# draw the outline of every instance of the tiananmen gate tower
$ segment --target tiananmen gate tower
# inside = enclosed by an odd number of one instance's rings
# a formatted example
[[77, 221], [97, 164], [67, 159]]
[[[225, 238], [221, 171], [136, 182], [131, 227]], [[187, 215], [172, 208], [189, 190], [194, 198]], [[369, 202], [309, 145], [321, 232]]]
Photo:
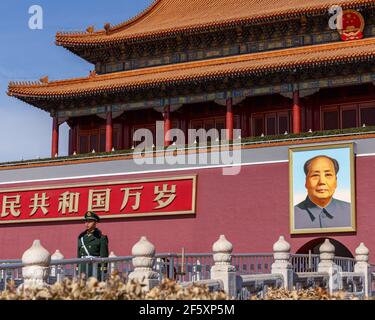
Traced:
[[[76, 255], [76, 237], [82, 230], [83, 215], [88, 209], [96, 212], [102, 219], [99, 227], [109, 238], [110, 249], [120, 255], [129, 255], [133, 244], [144, 234], [162, 252], [180, 252], [183, 246], [187, 252], [207, 252], [218, 235], [223, 234], [234, 244], [236, 252], [267, 252], [280, 235], [284, 235], [295, 253], [316, 252], [325, 237], [334, 240], [337, 255], [352, 257], [359, 242], [365, 242], [374, 261], [375, 198], [375, 0], [276, 0], [156, 0], [138, 16], [118, 25], [105, 24], [101, 31], [90, 26], [83, 32], [57, 32], [55, 43], [93, 65], [93, 70], [80, 78], [52, 81], [47, 76], [34, 82], [9, 82], [8, 95], [51, 114], [51, 158], [0, 164], [0, 241], [6, 245], [0, 253], [2, 259], [19, 258], [28, 244], [39, 237], [51, 251], [58, 249], [68, 258]], [[237, 150], [241, 157], [238, 174], [223, 174], [224, 163], [165, 163], [165, 154], [193, 157]], [[338, 178], [332, 186], [320, 180], [315, 188], [309, 179], [315, 157], [336, 158], [334, 172], [328, 175], [323, 168], [324, 179]], [[134, 139], [138, 129], [146, 129], [153, 135], [143, 155], [155, 163], [136, 164], [138, 141]], [[66, 122], [69, 126], [69, 156], [59, 156], [59, 126]], [[225, 134], [206, 143], [190, 135], [192, 130], [215, 129]], [[313, 200], [314, 191], [320, 199], [330, 187], [335, 193], [327, 206], [319, 206]], [[334, 5], [341, 7], [342, 17], [335, 20], [329, 9]], [[161, 123], [163, 132], [161, 139], [157, 137], [157, 123]], [[348, 219], [334, 220], [346, 209]], [[183, 133], [182, 141], [174, 136], [174, 128]]]

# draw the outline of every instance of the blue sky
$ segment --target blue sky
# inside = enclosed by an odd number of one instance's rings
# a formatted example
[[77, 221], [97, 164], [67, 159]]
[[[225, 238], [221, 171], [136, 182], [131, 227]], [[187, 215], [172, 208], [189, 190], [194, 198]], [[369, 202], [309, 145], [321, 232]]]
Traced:
[[[51, 130], [52, 122], [49, 114], [6, 95], [7, 88], [9, 81], [33, 81], [47, 75], [52, 80], [69, 78], [88, 75], [93, 66], [65, 49], [54, 44], [55, 32], [60, 31], [85, 30], [87, 26], [94, 25], [96, 29], [102, 29], [106, 22], [117, 24], [131, 18], [147, 7], [153, 1], [149, 0], [109, 0], [103, 1], [81, 0], [66, 0], [62, 1], [46, 0], [0, 0], [0, 42], [1, 46], [0, 55], [0, 162], [49, 157], [51, 146]], [[33, 5], [40, 5], [43, 9], [43, 30], [30, 30], [29, 25], [29, 8]], [[66, 124], [60, 127], [60, 155], [67, 154], [68, 146], [68, 132]]]

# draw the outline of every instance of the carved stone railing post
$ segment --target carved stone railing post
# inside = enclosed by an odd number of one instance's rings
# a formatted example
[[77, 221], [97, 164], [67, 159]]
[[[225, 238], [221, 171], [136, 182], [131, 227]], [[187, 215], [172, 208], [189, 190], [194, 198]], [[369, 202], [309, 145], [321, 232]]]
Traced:
[[[117, 263], [115, 262], [111, 262], [110, 265], [110, 272], [113, 273], [117, 271]], [[113, 251], [111, 251], [108, 257], [111, 258], [116, 258], [117, 256], [115, 255]]]
[[194, 264], [192, 269], [193, 277], [194, 280], [192, 281], [200, 281], [201, 279], [201, 264], [200, 260], [197, 260], [195, 264]]
[[[61, 282], [63, 280], [64, 276], [64, 266], [60, 265], [53, 265], [52, 267], [51, 265], [50, 274], [51, 276], [56, 277], [57, 282]], [[56, 260], [62, 260], [64, 259], [64, 255], [58, 250], [56, 250], [54, 254], [51, 257], [51, 261]]]
[[224, 291], [230, 296], [235, 297], [237, 288], [236, 287], [236, 268], [232, 265], [231, 265], [233, 246], [225, 237], [224, 235], [221, 235], [218, 240], [214, 243], [212, 248], [213, 252], [213, 259], [215, 263], [211, 270], [211, 280], [218, 280], [222, 281], [224, 287]]
[[151, 289], [159, 284], [158, 273], [152, 270], [155, 260], [155, 248], [153, 244], [148, 241], [146, 237], [143, 236], [132, 248], [132, 254], [134, 257], [132, 261], [134, 267], [134, 271], [129, 274], [129, 280], [138, 280], [143, 285], [143, 290], [147, 291]]
[[50, 253], [41, 245], [40, 240], [35, 240], [32, 245], [29, 249], [25, 251], [22, 257], [22, 262], [25, 266], [22, 268], [22, 272], [24, 283], [20, 287], [20, 289], [33, 288], [42, 288], [48, 286], [46, 282], [49, 274], [49, 269], [50, 265], [51, 257]]
[[354, 272], [362, 273], [364, 276], [364, 284], [363, 282], [364, 293], [366, 297], [370, 297], [372, 294], [372, 290], [371, 285], [372, 285], [370, 264], [368, 263], [369, 259], [369, 249], [363, 244], [365, 243], [360, 243], [360, 245], [356, 248], [355, 252], [356, 256], [355, 258], [356, 262], [354, 268]]
[[335, 252], [335, 248], [329, 240], [330, 239], [326, 239], [324, 243], [319, 247], [320, 255], [320, 261], [318, 265], [318, 272], [325, 272], [329, 274], [329, 279], [328, 286], [330, 295], [331, 294], [338, 290], [342, 287], [341, 282], [341, 275], [340, 277], [341, 268], [334, 263]]
[[291, 247], [289, 243], [285, 240], [283, 236], [280, 236], [278, 241], [273, 245], [273, 250], [274, 262], [271, 267], [271, 274], [278, 274], [282, 275], [283, 279], [283, 285], [285, 289], [289, 291], [293, 289], [293, 268], [290, 262], [290, 253]]

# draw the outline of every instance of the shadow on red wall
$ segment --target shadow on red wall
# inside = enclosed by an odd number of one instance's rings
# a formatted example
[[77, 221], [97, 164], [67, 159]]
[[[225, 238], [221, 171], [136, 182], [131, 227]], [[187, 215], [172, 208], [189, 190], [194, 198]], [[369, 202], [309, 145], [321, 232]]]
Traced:
[[[303, 245], [302, 247], [298, 249], [296, 253], [299, 254], [308, 254], [310, 249], [312, 254], [319, 254], [319, 247], [322, 245], [326, 238], [318, 238], [310, 241]], [[352, 254], [349, 249], [340, 242], [334, 239], [330, 238], [328, 238], [335, 248], [335, 255], [340, 257], [344, 257], [355, 258]]]

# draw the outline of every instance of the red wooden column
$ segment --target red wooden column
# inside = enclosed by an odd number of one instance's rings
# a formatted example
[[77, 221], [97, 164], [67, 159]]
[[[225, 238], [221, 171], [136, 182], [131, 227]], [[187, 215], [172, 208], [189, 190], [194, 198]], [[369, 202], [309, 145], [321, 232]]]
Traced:
[[73, 145], [73, 130], [74, 129], [70, 128], [69, 133], [69, 147], [68, 154], [71, 155], [73, 154], [73, 149], [72, 151]]
[[77, 146], [77, 142], [78, 138], [77, 133], [78, 132], [77, 125], [74, 125], [72, 129], [72, 155], [74, 152], [78, 153]]
[[129, 140], [132, 138], [131, 137], [130, 132], [129, 119], [128, 117], [124, 120], [123, 121], [123, 148], [125, 149], [129, 149], [133, 146], [133, 142]]
[[301, 132], [301, 111], [300, 100], [299, 91], [297, 90], [296, 89], [293, 93], [293, 133], [297, 133], [297, 134]]
[[111, 109], [108, 109], [107, 113], [106, 122], [106, 146], [105, 151], [107, 152], [111, 152], [113, 147], [113, 126], [112, 113]]
[[56, 157], [57, 154], [58, 156], [59, 138], [59, 128], [58, 117], [56, 116], [53, 117], [52, 136], [52, 141], [51, 156], [52, 158]]
[[171, 144], [170, 139], [170, 132], [169, 132], [171, 129], [170, 110], [170, 105], [166, 105], [168, 106], [165, 106], [163, 114], [164, 122], [164, 145], [165, 147], [170, 145]]
[[234, 120], [232, 108], [233, 102], [232, 98], [227, 98], [226, 103], [226, 109], [227, 107], [226, 114], [226, 120], [227, 140], [233, 140], [233, 136]]

